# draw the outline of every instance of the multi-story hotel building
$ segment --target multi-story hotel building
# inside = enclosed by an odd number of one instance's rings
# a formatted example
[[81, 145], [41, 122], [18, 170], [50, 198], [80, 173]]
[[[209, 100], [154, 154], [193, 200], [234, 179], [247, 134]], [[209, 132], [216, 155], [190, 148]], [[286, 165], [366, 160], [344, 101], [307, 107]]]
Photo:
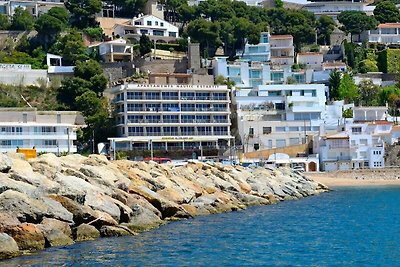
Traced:
[[230, 91], [227, 86], [213, 85], [167, 84], [125, 84], [112, 88], [116, 112], [117, 128], [119, 137], [109, 139], [112, 150], [129, 150], [142, 149], [167, 150], [206, 147], [218, 148], [228, 146], [231, 140], [230, 127]]
[[0, 152], [16, 151], [17, 148], [31, 148], [35, 147], [37, 152], [63, 153], [65, 152], [76, 153], [77, 149], [73, 142], [77, 139], [76, 130], [80, 127], [84, 126], [84, 120], [82, 116], [79, 112], [71, 111], [38, 111], [34, 109], [14, 108], [2, 108], [0, 111]]

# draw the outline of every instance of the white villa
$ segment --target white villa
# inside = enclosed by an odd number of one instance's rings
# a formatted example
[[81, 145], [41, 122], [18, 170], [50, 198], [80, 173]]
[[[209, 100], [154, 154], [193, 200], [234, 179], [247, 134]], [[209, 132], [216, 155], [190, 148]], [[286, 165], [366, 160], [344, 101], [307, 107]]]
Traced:
[[383, 24], [379, 24], [377, 28], [378, 29], [370, 30], [368, 32], [368, 42], [378, 43], [391, 44], [400, 44], [400, 23], [385, 23]]
[[42, 14], [46, 13], [53, 7], [64, 7], [64, 1], [62, 0], [54, 0], [50, 1], [42, 0], [0, 0], [0, 14], [4, 14], [10, 16], [14, 15], [14, 10], [18, 7], [20, 7], [26, 10], [32, 15], [36, 17], [40, 16]]
[[177, 27], [162, 19], [153, 15], [145, 15], [140, 17], [131, 19], [128, 24], [116, 24], [113, 28], [113, 35], [118, 37], [122, 37], [131, 40], [133, 44], [138, 41], [143, 33], [144, 34], [148, 35], [150, 39], [160, 43], [164, 43], [173, 42], [179, 37], [179, 31]]
[[22, 148], [31, 148], [35, 147], [38, 152], [65, 153], [63, 152], [76, 153], [77, 149], [74, 142], [77, 138], [76, 133], [77, 129], [84, 126], [84, 120], [82, 116], [79, 112], [69, 111], [37, 111], [36, 109], [16, 108], [0, 108], [0, 152], [16, 151], [17, 147]]
[[101, 43], [98, 46], [99, 50], [99, 54], [105, 62], [129, 62], [133, 61], [134, 54], [133, 53], [133, 49], [132, 45], [128, 44], [126, 40], [120, 38], [115, 40], [110, 41]]
[[353, 122], [346, 123], [343, 127], [343, 131], [332, 135], [321, 136], [319, 147], [321, 167], [323, 171], [345, 170], [367, 168], [383, 168], [385, 165], [384, 159], [385, 149], [385, 140], [390, 140], [392, 132], [392, 123], [387, 121], [387, 107], [357, 107], [353, 109]]
[[355, 0], [347, 1], [349, 0], [341, 1], [318, 1], [314, 0], [309, 2], [302, 8], [314, 14], [317, 18], [323, 15], [329, 16], [336, 20], [338, 15], [343, 11], [361, 11], [365, 13], [370, 16], [374, 14], [373, 13], [375, 6], [369, 6], [367, 1], [361, 0]]

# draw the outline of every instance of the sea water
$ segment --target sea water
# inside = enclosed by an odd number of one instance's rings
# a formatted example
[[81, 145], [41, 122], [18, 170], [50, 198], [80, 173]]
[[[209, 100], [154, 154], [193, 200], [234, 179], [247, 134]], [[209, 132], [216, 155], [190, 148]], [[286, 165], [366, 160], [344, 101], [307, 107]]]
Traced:
[[289, 201], [267, 206], [253, 207], [243, 211], [198, 217], [193, 219], [174, 222], [163, 226], [158, 229], [132, 237], [104, 238], [95, 241], [78, 243], [72, 246], [53, 248], [27, 256], [0, 262], [0, 266], [214, 266], [400, 266], [400, 187], [366, 187], [364, 188], [340, 188], [334, 191], [296, 201]]

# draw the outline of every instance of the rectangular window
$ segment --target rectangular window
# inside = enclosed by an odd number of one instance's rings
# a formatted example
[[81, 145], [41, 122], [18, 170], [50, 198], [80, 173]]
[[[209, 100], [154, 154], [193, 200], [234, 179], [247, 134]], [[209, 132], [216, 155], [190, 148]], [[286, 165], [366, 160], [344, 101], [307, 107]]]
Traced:
[[263, 127], [263, 134], [270, 134], [272, 131], [272, 127]]
[[362, 128], [360, 127], [352, 127], [352, 133], [355, 134], [360, 134], [362, 132]]
[[147, 21], [147, 26], [152, 26], [152, 21]]
[[169, 32], [169, 37], [176, 37], [177, 35], [177, 33], [175, 32]]
[[164, 31], [157, 30], [153, 30], [153, 35], [156, 36], [164, 36]]
[[158, 26], [158, 21], [155, 21], [155, 26]]
[[249, 130], [249, 136], [254, 136], [254, 128], [250, 127]]
[[276, 132], [285, 132], [285, 127], [277, 127], [275, 128]]
[[286, 147], [286, 140], [284, 139], [277, 139], [276, 141], [276, 145], [278, 148], [285, 147]]
[[163, 27], [164, 25], [163, 21], [162, 23], [161, 21], [160, 26]]

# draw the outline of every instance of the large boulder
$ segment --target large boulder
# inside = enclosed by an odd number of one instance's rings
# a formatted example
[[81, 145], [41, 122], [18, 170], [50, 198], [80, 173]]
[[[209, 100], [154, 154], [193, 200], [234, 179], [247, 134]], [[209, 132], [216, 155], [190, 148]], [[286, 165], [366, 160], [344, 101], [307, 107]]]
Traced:
[[0, 172], [5, 173], [7, 173], [12, 167], [12, 162], [11, 160], [6, 154], [0, 153]]
[[75, 241], [81, 241], [94, 240], [100, 237], [100, 233], [94, 226], [86, 224], [81, 224], [75, 229], [74, 233]]
[[155, 192], [144, 186], [138, 186], [140, 187], [130, 188], [130, 191], [142, 196], [161, 212], [163, 218], [169, 217], [173, 217], [179, 210], [180, 212], [180, 207], [175, 203], [166, 199], [160, 195]]
[[49, 179], [42, 174], [33, 171], [32, 166], [27, 161], [18, 159], [13, 159], [12, 168], [10, 172], [10, 178], [14, 180], [24, 182], [32, 185], [42, 189], [45, 193], [56, 193], [58, 190], [59, 184]]
[[134, 231], [145, 231], [159, 226], [159, 225], [163, 223], [163, 221], [154, 213], [150, 210], [138, 204], [136, 204], [132, 206], [133, 213], [128, 224], [122, 224], [125, 225], [130, 229]]
[[54, 180], [60, 184], [58, 195], [65, 196], [74, 200], [81, 204], [85, 203], [85, 197], [88, 192], [103, 192], [103, 190], [98, 187], [94, 186], [83, 179], [74, 176], [70, 176], [64, 175], [58, 172]]
[[108, 214], [102, 211], [94, 210], [90, 207], [86, 205], [82, 205], [66, 197], [54, 195], [50, 195], [49, 197], [58, 202], [66, 209], [73, 214], [73, 220], [76, 225], [87, 223], [91, 223], [99, 229], [104, 225], [115, 225], [119, 223]]
[[44, 226], [47, 228], [53, 229], [57, 229], [61, 231], [62, 233], [71, 238], [73, 237], [72, 235], [72, 231], [70, 226], [68, 223], [58, 220], [50, 218], [44, 218], [40, 225]]
[[2, 193], [8, 190], [12, 190], [27, 194], [28, 195], [33, 195], [37, 189], [37, 187], [25, 182], [19, 181], [14, 180], [9, 178], [7, 174], [0, 173], [0, 193]]
[[18, 245], [14, 239], [7, 234], [5, 233], [0, 233], [0, 260], [2, 259], [11, 258], [19, 255], [20, 252], [19, 249]]
[[11, 190], [8, 190], [0, 194], [0, 211], [1, 211], [13, 214], [22, 222], [40, 223], [44, 216], [47, 215], [47, 206], [42, 202], [35, 199], [29, 198], [26, 194]]
[[100, 230], [100, 232], [101, 236], [106, 237], [113, 237], [122, 236], [133, 235], [133, 232], [131, 231], [127, 228], [123, 226], [102, 226]]
[[120, 219], [121, 212], [119, 208], [115, 203], [115, 200], [114, 200], [110, 197], [106, 195], [98, 193], [88, 192], [85, 197], [85, 202], [84, 204], [92, 208], [92, 209], [101, 211], [106, 213], [110, 215], [114, 219], [119, 223]]
[[5, 230], [6, 229], [12, 227], [17, 226], [21, 224], [20, 222], [14, 214], [13, 213], [3, 212], [5, 211], [1, 212], [0, 213], [0, 232], [4, 232]]
[[21, 225], [9, 228], [5, 232], [11, 236], [17, 243], [20, 250], [24, 250], [31, 251], [40, 250], [45, 248], [45, 240], [43, 234], [39, 228], [35, 225], [30, 223], [22, 223]]
[[70, 245], [74, 243], [74, 241], [68, 236], [63, 233], [60, 229], [54, 228], [48, 225], [45, 225], [39, 224], [38, 227], [42, 232], [45, 239], [45, 247], [61, 246]]
[[72, 222], [72, 214], [61, 205], [57, 202], [51, 199], [44, 197], [43, 196], [41, 200], [28, 197], [27, 195], [16, 191], [8, 190], [0, 195], [0, 211], [11, 213], [13, 214], [22, 222], [40, 223], [43, 217], [53, 218], [68, 222]]

